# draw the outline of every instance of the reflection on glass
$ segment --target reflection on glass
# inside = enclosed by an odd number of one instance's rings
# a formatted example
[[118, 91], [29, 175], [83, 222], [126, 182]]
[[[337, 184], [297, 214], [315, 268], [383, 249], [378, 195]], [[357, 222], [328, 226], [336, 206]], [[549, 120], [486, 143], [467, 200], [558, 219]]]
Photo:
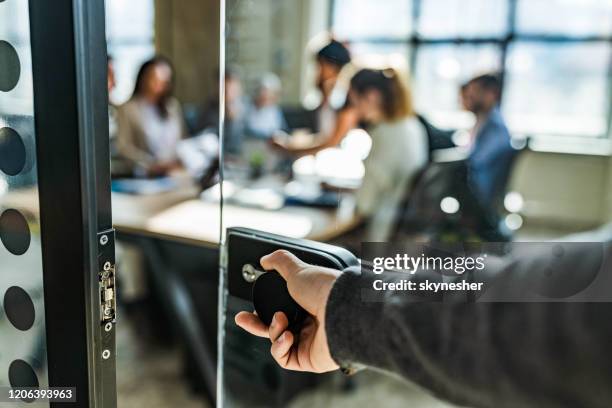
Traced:
[[574, 36], [601, 35], [612, 35], [612, 2], [605, 0], [519, 0], [517, 11], [517, 31], [522, 34], [550, 34]]
[[412, 0], [385, 0], [385, 6], [381, 8], [381, 2], [374, 0], [336, 0], [334, 4], [334, 35], [341, 39], [357, 39], [370, 37], [381, 38], [404, 38], [410, 35], [412, 18]]
[[463, 38], [482, 37], [500, 37], [506, 34], [508, 30], [508, 14], [509, 0], [453, 0], [441, 1], [431, 0], [421, 2], [420, 14], [417, 27], [417, 33], [426, 38], [440, 38], [459, 37]]
[[[0, 387], [11, 386], [47, 386], [46, 347], [41, 244], [36, 177], [31, 54], [29, 32], [28, 1], [7, 1], [0, 3], [0, 41], [4, 41], [16, 50], [20, 68], [16, 84], [8, 90], [0, 90], [0, 311], [0, 367]], [[7, 73], [7, 60], [0, 55], [0, 75]], [[28, 402], [19, 402], [11, 406], [29, 406]], [[35, 406], [49, 406], [49, 403], [39, 403]]]
[[473, 116], [460, 108], [459, 92], [461, 85], [471, 78], [481, 74], [498, 71], [500, 67], [500, 51], [498, 47], [489, 45], [433, 45], [421, 47], [417, 54], [416, 71], [414, 76], [415, 92], [415, 100], [419, 112], [425, 115], [436, 125], [443, 128], [469, 128], [473, 122]]
[[604, 136], [607, 128], [606, 119], [610, 103], [609, 86], [609, 77], [610, 49], [609, 44], [603, 43], [572, 44], [518, 43], [510, 48], [507, 69], [506, 90], [504, 96], [503, 106], [511, 128], [514, 132], [532, 135], [543, 134], [577, 136]]

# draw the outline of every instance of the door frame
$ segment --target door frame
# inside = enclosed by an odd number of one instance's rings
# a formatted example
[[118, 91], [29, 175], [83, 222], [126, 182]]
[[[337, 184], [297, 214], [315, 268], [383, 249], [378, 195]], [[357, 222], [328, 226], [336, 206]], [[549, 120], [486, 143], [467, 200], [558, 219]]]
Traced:
[[[101, 288], [100, 277], [105, 264], [114, 276], [114, 234], [112, 229], [108, 121], [108, 95], [106, 87], [107, 58], [104, 21], [105, 15], [104, 0], [60, 0], [50, 1], [30, 0], [29, 4], [39, 191], [49, 387], [76, 387], [77, 407], [116, 407], [115, 352], [115, 330], [114, 309], [110, 320], [101, 323]], [[64, 404], [51, 402], [52, 407]], [[112, 284], [113, 298], [117, 297]]]

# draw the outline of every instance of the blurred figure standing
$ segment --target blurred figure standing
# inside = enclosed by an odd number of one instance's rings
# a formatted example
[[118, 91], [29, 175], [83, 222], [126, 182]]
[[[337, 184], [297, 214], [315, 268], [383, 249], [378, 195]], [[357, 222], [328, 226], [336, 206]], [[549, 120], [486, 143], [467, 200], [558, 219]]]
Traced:
[[121, 155], [131, 163], [134, 175], [141, 176], [163, 176], [173, 169], [179, 167], [176, 148], [180, 140], [187, 135], [180, 103], [172, 96], [173, 92], [174, 73], [170, 61], [163, 57], [157, 56], [144, 63], [138, 72], [134, 92], [130, 100], [120, 107], [118, 111], [118, 148]]
[[475, 114], [477, 122], [471, 132], [471, 151], [468, 161], [468, 176], [470, 185], [482, 205], [486, 208], [494, 210], [497, 205], [497, 201], [503, 193], [511, 168], [515, 152], [510, 143], [510, 135], [499, 109], [501, 90], [501, 82], [497, 75], [487, 74], [474, 78], [466, 83], [461, 89], [460, 94], [463, 105], [465, 109]]
[[281, 109], [278, 104], [282, 87], [280, 79], [274, 73], [266, 73], [259, 81], [252, 104], [249, 109], [246, 119], [246, 128], [248, 135], [261, 139], [268, 139], [281, 130], [287, 130], [287, 125]]

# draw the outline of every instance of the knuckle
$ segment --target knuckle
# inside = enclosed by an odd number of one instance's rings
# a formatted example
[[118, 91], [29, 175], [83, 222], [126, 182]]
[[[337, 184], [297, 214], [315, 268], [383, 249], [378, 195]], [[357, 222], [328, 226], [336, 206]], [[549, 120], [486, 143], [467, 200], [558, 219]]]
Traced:
[[278, 249], [280, 250], [276, 250], [273, 254], [274, 255], [280, 259], [283, 260], [291, 259], [293, 255], [287, 250], [283, 249]]

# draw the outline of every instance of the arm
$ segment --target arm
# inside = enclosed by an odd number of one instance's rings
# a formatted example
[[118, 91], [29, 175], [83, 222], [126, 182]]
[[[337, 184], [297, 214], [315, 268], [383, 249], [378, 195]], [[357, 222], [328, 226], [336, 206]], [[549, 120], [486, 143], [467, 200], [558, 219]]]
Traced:
[[359, 120], [357, 113], [353, 108], [347, 107], [338, 113], [336, 125], [332, 133], [321, 142], [312, 146], [305, 148], [292, 148], [288, 147], [283, 144], [276, 144], [276, 146], [289, 153], [298, 156], [302, 156], [315, 154], [321, 150], [339, 145], [342, 140], [349, 131], [357, 127]]
[[[312, 321], [295, 345], [293, 334], [286, 330], [286, 318], [281, 313], [268, 329], [255, 316], [244, 312], [236, 316], [237, 323], [253, 333], [272, 338], [272, 356], [287, 369], [318, 372], [332, 370], [341, 365], [362, 364], [393, 372], [421, 385], [438, 396], [458, 404], [476, 407], [552, 407], [579, 406], [600, 407], [609, 406], [612, 394], [608, 385], [612, 377], [608, 349], [612, 331], [610, 323], [612, 307], [611, 303], [473, 303], [447, 301], [429, 292], [416, 298], [401, 292], [388, 292], [378, 301], [363, 301], [361, 288], [369, 286], [374, 278], [372, 274], [361, 274], [355, 270], [348, 270], [341, 274], [302, 263], [290, 254], [278, 251], [262, 259], [263, 268], [274, 268], [287, 279], [290, 293], [312, 316]], [[503, 261], [493, 262], [487, 273], [492, 278], [500, 274], [516, 275], [519, 285], [532, 270], [538, 259], [521, 259], [511, 262]], [[399, 274], [386, 273], [375, 278], [394, 282], [400, 278]], [[571, 267], [582, 266], [590, 253], [574, 254], [578, 262]], [[440, 279], [419, 272], [416, 279]]]

